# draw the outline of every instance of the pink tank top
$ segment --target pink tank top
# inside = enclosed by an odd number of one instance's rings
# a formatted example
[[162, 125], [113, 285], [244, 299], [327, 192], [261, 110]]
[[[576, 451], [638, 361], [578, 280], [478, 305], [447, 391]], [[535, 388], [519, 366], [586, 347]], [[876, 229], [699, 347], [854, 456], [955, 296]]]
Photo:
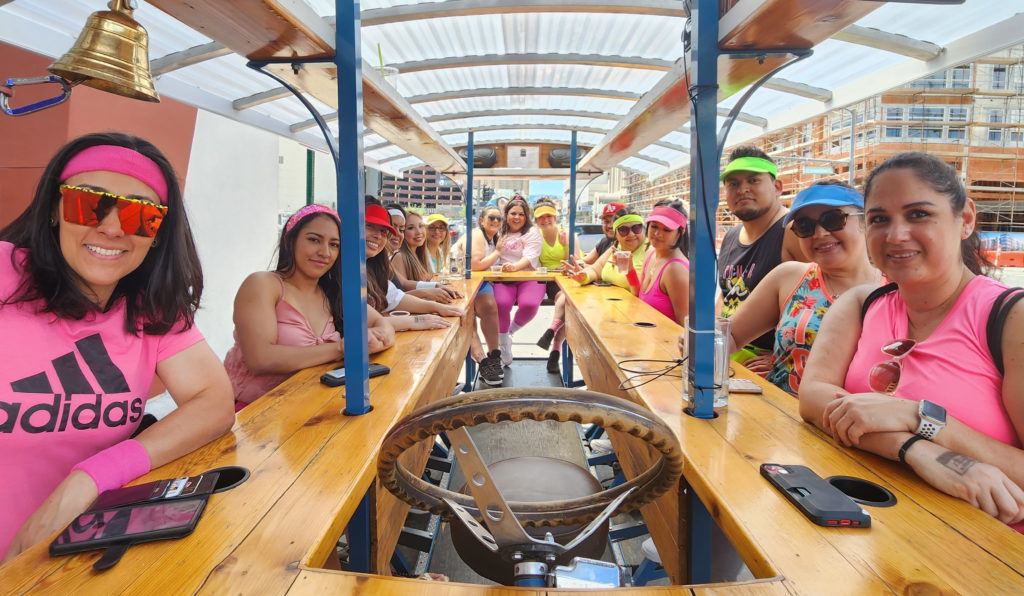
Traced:
[[[927, 339], [918, 342], [914, 348], [903, 360], [903, 369], [895, 396], [916, 401], [927, 399], [945, 407], [948, 414], [979, 432], [1019, 448], [1021, 443], [1003, 405], [1002, 392], [1002, 376], [998, 373], [987, 346], [986, 324], [993, 302], [1006, 286], [980, 274], [971, 280], [937, 329]], [[880, 351], [882, 346], [893, 340], [907, 337], [908, 324], [907, 309], [898, 292], [892, 292], [881, 297], [871, 304], [865, 316], [860, 339], [845, 380], [845, 388], [852, 392], [869, 392], [868, 373], [875, 364], [890, 359]]]
[[[298, 346], [308, 346], [341, 341], [341, 335], [335, 328], [333, 318], [329, 318], [324, 328], [319, 335], [314, 332], [306, 318], [293, 306], [284, 299], [284, 281], [278, 276], [282, 290], [281, 297], [274, 308], [277, 320], [277, 345]], [[240, 349], [236, 329], [234, 333], [235, 343], [226, 355], [224, 364], [232, 383], [236, 401], [247, 404], [252, 402], [290, 377], [294, 373], [278, 374], [254, 375], [246, 365]]]
[[[660, 282], [666, 268], [670, 263], [677, 262], [681, 262], [689, 269], [689, 263], [682, 259], [671, 259], [662, 266], [649, 290], [645, 291], [639, 290], [639, 298], [646, 303], [650, 305], [672, 320], [678, 322], [675, 315], [674, 310], [670, 297], [660, 289]], [[648, 265], [655, 253], [652, 251], [646, 258], [643, 264], [641, 275], [641, 281], [645, 278]]]

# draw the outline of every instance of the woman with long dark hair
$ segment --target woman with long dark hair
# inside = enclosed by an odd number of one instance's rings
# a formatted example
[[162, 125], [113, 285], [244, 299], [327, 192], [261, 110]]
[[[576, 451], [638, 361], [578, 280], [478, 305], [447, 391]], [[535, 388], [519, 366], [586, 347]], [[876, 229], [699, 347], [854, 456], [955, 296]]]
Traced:
[[[340, 246], [340, 218], [331, 208], [314, 204], [303, 207], [290, 217], [282, 230], [277, 265], [273, 272], [254, 272], [243, 282], [236, 295], [234, 306], [235, 344], [225, 357], [225, 365], [231, 378], [238, 410], [250, 403], [301, 369], [344, 359]], [[394, 330], [384, 317], [368, 306], [368, 352], [372, 354], [388, 348], [394, 343]]]
[[647, 240], [650, 248], [642, 266], [640, 275], [630, 280], [630, 290], [636, 295], [670, 319], [680, 324], [688, 313], [689, 295], [689, 263], [686, 256], [687, 234], [687, 217], [683, 214], [683, 203], [677, 199], [666, 199], [657, 202], [646, 219]]
[[979, 251], [976, 210], [953, 168], [936, 157], [912, 151], [890, 157], [873, 171], [865, 184], [866, 244], [872, 261], [892, 283], [882, 287], [860, 286], [844, 293], [827, 312], [807, 362], [799, 392], [801, 417], [828, 433], [840, 444], [857, 447], [905, 464], [935, 488], [962, 499], [1024, 533], [1024, 344], [1024, 301], [1008, 303], [1004, 312], [994, 307], [1007, 296], [1006, 286], [984, 275], [985, 262]]
[[[166, 157], [149, 142], [125, 134], [107, 133], [82, 136], [61, 148], [45, 168], [30, 206], [0, 233], [0, 369], [0, 398], [7, 416], [0, 440], [0, 466], [5, 480], [0, 490], [0, 551], [10, 558], [72, 521], [103, 491], [114, 489], [197, 448], [227, 431], [233, 423], [230, 383], [222, 365], [193, 323], [201, 298], [203, 279], [176, 176]], [[178, 408], [136, 436], [148, 395], [165, 386]]]
[[[396, 331], [448, 328], [452, 324], [434, 313], [439, 313], [444, 316], [461, 316], [465, 313], [460, 308], [429, 301], [409, 295], [401, 290], [393, 282], [390, 261], [385, 250], [392, 236], [397, 235], [397, 231], [390, 223], [389, 213], [374, 200], [365, 206], [365, 229], [367, 286], [368, 304], [383, 314], [392, 313], [388, 320]], [[396, 309], [415, 314], [394, 315]]]
[[[530, 206], [524, 199], [517, 197], [509, 201], [505, 207], [500, 237], [496, 245], [496, 250], [499, 254], [498, 262], [503, 272], [529, 271], [538, 268], [542, 244], [542, 238], [537, 228], [533, 225]], [[533, 319], [545, 294], [546, 287], [544, 283], [533, 281], [497, 282], [493, 284], [499, 319], [499, 341], [502, 365], [508, 366], [513, 362], [510, 336]], [[513, 305], [518, 305], [514, 319], [511, 312]]]

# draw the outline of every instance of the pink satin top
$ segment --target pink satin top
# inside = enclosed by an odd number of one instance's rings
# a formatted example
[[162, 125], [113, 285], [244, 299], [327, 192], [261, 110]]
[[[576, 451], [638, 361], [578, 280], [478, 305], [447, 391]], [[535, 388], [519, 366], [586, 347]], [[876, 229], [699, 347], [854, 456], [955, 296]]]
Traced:
[[[277, 322], [277, 345], [298, 346], [309, 346], [341, 341], [341, 335], [335, 328], [333, 318], [329, 318], [324, 328], [319, 335], [314, 332], [306, 318], [293, 306], [284, 299], [284, 281], [278, 276], [282, 289], [281, 298], [276, 302], [275, 311]], [[245, 404], [252, 402], [290, 377], [294, 373], [255, 375], [250, 371], [244, 361], [239, 344], [236, 329], [234, 333], [235, 343], [226, 355], [224, 364], [232, 383], [236, 401]]]

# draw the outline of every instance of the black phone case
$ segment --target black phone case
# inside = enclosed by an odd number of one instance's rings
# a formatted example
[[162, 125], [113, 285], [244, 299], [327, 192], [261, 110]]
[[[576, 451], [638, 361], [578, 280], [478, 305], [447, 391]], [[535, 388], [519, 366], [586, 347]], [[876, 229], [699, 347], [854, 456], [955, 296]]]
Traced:
[[[827, 482], [806, 466], [765, 463], [760, 466], [760, 473], [811, 520], [818, 525], [829, 527], [869, 528], [871, 524], [870, 515], [862, 507], [841, 491]], [[787, 473], [772, 470], [785, 469]]]
[[201, 518], [207, 503], [207, 496], [194, 498], [199, 504], [190, 522], [186, 525], [132, 534], [125, 534], [75, 542], [60, 542], [61, 538], [71, 529], [78, 520], [86, 516], [93, 516], [109, 512], [128, 512], [142, 508], [163, 506], [168, 503], [146, 503], [83, 513], [64, 530], [49, 546], [50, 555], [55, 556], [102, 549], [116, 545], [126, 545], [158, 540], [179, 538], [189, 535], [193, 531]]
[[219, 472], [208, 472], [203, 474], [187, 478], [186, 482], [193, 482], [199, 484], [196, 488], [185, 493], [174, 496], [166, 496], [167, 491], [171, 484], [179, 479], [166, 479], [144, 484], [107, 491], [99, 495], [87, 511], [95, 511], [148, 502], [164, 502], [170, 500], [188, 498], [212, 494], [219, 477]]
[[[346, 381], [344, 377], [339, 377], [329, 374], [338, 371], [344, 371], [344, 366], [321, 375], [320, 382], [325, 385], [331, 387], [344, 386]], [[368, 370], [368, 378], [372, 378], [390, 373], [390, 368], [385, 365], [370, 362]]]

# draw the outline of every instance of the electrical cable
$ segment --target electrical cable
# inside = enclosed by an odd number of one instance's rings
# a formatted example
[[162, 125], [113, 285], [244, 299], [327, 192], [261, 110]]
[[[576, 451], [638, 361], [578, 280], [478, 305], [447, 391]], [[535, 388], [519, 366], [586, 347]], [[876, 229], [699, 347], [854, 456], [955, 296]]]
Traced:
[[[686, 362], [686, 358], [678, 358], [671, 360], [645, 359], [628, 359], [617, 362], [618, 367], [622, 372], [635, 373], [618, 384], [618, 390], [626, 390], [635, 389], [662, 377], [683, 378], [682, 374], [669, 374]], [[628, 368], [623, 364], [637, 362], [663, 363], [668, 365], [660, 369], [652, 370], [639, 370]], [[651, 378], [637, 384], [629, 384], [635, 380], [649, 375]]]

